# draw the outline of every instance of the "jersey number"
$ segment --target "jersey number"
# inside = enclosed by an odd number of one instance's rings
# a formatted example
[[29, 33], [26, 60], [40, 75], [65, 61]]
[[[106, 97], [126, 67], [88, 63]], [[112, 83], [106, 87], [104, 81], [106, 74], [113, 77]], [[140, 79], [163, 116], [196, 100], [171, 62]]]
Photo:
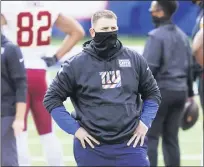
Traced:
[[[29, 12], [22, 12], [24, 13], [20, 13], [17, 17], [17, 25], [19, 29], [17, 32], [17, 42], [19, 46], [29, 46], [33, 44], [34, 36], [33, 30], [32, 30], [34, 22], [33, 19], [33, 15]], [[37, 14], [37, 20], [41, 21], [43, 17], [46, 17], [47, 21], [47, 25], [39, 27], [37, 31], [37, 46], [48, 45], [50, 44], [50, 36], [45, 40], [42, 39], [42, 33], [49, 30], [51, 26], [51, 14], [47, 11], [42, 11]], [[23, 38], [23, 33], [27, 33], [28, 35], [28, 39], [27, 41], [23, 41], [22, 36]], [[28, 25], [23, 25], [23, 19], [27, 19], [28, 21]]]

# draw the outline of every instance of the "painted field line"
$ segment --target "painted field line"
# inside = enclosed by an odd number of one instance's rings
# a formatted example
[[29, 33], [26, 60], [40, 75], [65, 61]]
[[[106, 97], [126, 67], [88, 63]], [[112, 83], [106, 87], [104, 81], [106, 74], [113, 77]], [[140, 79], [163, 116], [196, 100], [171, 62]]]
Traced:
[[[181, 160], [192, 161], [192, 160], [196, 160], [200, 161], [202, 157], [201, 155], [183, 155], [182, 157], [181, 155]], [[45, 162], [45, 158], [41, 156], [33, 156], [32, 159], [32, 161], [36, 161], [40, 162], [38, 161]], [[67, 162], [75, 162], [74, 156], [64, 156], [64, 161]], [[160, 161], [163, 160], [163, 156], [161, 155], [160, 154], [158, 158]]]

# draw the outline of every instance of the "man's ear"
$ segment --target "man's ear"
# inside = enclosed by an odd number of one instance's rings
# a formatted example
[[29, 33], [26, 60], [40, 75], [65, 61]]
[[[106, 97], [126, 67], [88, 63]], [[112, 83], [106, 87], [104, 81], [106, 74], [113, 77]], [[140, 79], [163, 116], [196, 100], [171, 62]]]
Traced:
[[92, 38], [96, 37], [95, 36], [95, 30], [92, 28], [90, 28], [89, 31]]

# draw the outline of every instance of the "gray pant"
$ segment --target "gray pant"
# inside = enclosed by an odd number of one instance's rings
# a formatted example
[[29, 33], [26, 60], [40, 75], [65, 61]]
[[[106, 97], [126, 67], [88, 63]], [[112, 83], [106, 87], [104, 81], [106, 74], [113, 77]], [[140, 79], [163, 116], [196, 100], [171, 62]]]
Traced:
[[12, 128], [12, 124], [14, 120], [14, 117], [10, 116], [6, 117], [1, 117], [1, 148], [1, 166], [20, 166], [18, 165], [17, 152], [16, 143], [16, 139], [14, 135], [14, 132]]
[[204, 113], [204, 104], [203, 91], [204, 83], [203, 79], [204, 81], [203, 76], [200, 76], [199, 79], [199, 89], [198, 87], [199, 91], [198, 89], [199, 92], [200, 100], [203, 111]]

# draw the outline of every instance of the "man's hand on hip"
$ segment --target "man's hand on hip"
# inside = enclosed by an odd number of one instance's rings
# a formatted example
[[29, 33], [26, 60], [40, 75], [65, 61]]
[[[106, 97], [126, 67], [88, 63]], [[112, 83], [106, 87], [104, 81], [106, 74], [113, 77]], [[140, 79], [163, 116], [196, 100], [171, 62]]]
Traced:
[[140, 145], [141, 147], [144, 143], [145, 136], [148, 130], [148, 128], [140, 119], [138, 126], [135, 131], [134, 134], [128, 142], [127, 145], [130, 146], [130, 145], [134, 140], [133, 148], [134, 146], [135, 148], [140, 140]]
[[85, 141], [93, 148], [94, 148], [94, 146], [91, 141], [92, 141], [99, 145], [101, 143], [98, 141], [90, 135], [88, 133], [84, 128], [81, 127], [76, 131], [75, 136], [75, 137], [79, 139], [81, 143], [83, 148], [86, 148]]
[[19, 133], [22, 133], [24, 128], [25, 122], [24, 124], [24, 120], [15, 119], [12, 125], [12, 129], [13, 127], [15, 137], [17, 137], [17, 136], [21, 134]]

